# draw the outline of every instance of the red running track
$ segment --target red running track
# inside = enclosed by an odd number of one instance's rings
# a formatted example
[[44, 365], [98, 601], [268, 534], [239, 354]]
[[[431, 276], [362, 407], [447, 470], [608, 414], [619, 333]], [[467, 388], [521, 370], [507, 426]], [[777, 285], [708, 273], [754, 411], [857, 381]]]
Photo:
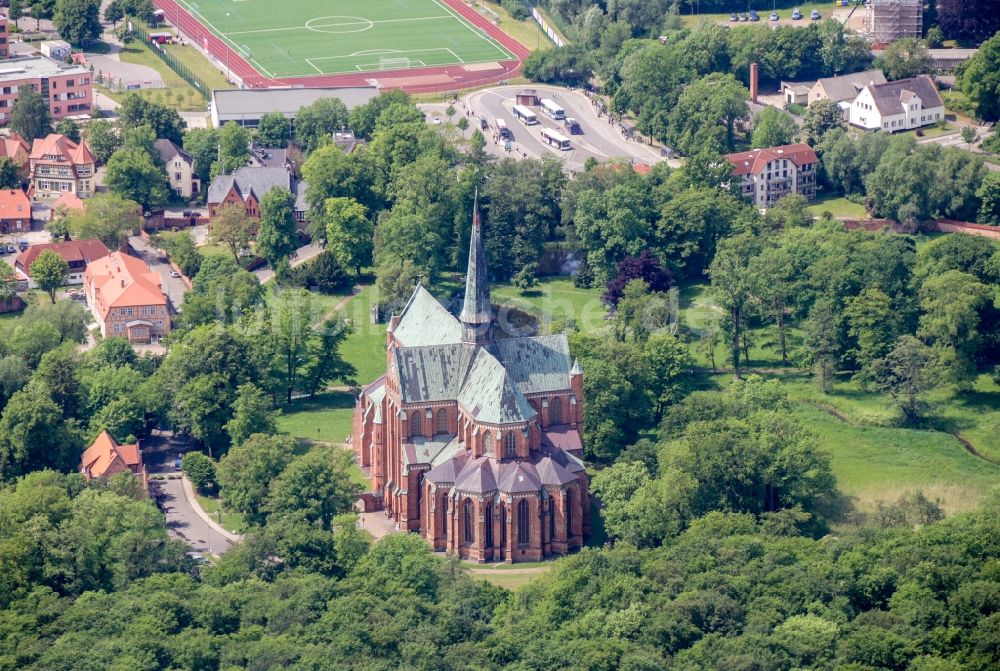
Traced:
[[[353, 74], [338, 74], [272, 79], [259, 72], [239, 54], [173, 0], [154, 0], [154, 5], [165, 12], [167, 20], [179, 24], [180, 31], [203, 48], [207, 49], [222, 65], [228, 62], [230, 70], [250, 88], [264, 88], [282, 86], [350, 87], [371, 85], [371, 80], [386, 80], [392, 82], [387, 88], [397, 87], [412, 93], [450, 91], [494, 83], [518, 75], [523, 61], [530, 54], [529, 50], [460, 0], [443, 0], [469, 22], [482, 29], [515, 56], [516, 60], [502, 61], [499, 68], [480, 71], [467, 71], [460, 65], [416, 68]], [[420, 81], [434, 75], [447, 77], [450, 81], [429, 83]]]

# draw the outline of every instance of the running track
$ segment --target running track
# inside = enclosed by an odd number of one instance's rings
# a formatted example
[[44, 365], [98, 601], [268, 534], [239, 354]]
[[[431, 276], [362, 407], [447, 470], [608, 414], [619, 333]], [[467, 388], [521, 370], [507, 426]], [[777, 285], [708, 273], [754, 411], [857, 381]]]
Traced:
[[[219, 63], [224, 64], [228, 61], [232, 73], [251, 88], [266, 88], [274, 86], [350, 87], [369, 86], [371, 79], [402, 81], [399, 87], [411, 93], [420, 93], [455, 90], [488, 84], [516, 76], [530, 51], [460, 0], [442, 0], [469, 22], [485, 31], [515, 56], [516, 60], [500, 62], [501, 68], [477, 72], [467, 71], [460, 65], [405, 69], [401, 70], [271, 79], [259, 72], [239, 54], [173, 0], [154, 0], [154, 6], [165, 11], [168, 22], [180, 22], [179, 30], [202, 48], [206, 46]], [[418, 81], [406, 83], [407, 78], [422, 79], [430, 75], [444, 75], [451, 79], [450, 83], [427, 83]]]

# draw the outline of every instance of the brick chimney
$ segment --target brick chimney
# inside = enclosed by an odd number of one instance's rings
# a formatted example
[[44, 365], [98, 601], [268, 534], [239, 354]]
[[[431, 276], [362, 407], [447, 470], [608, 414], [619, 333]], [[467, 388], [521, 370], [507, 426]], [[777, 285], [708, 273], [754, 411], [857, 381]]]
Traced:
[[750, 92], [750, 101], [756, 104], [758, 95], [759, 69], [758, 63], [754, 62], [750, 64], [750, 84], [749, 88]]

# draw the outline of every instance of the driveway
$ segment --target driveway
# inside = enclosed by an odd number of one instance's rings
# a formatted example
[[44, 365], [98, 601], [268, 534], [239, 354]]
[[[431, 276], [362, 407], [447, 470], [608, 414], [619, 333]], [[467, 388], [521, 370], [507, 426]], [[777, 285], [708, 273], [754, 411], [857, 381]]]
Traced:
[[[165, 516], [169, 534], [186, 542], [194, 551], [216, 555], [222, 554], [234, 544], [236, 536], [220, 531], [206, 520], [192, 504], [192, 493], [179, 476], [173, 479], [150, 480], [150, 493]], [[190, 448], [190, 444], [165, 435], [155, 434], [143, 442], [143, 457], [150, 474], [181, 475], [175, 472], [173, 464], [175, 457]]]
[[129, 243], [136, 252], [152, 269], [160, 274], [165, 292], [175, 312], [177, 312], [183, 301], [184, 294], [187, 292], [188, 288], [180, 278], [171, 276], [173, 269], [169, 264], [164, 254], [140, 236], [129, 236]]

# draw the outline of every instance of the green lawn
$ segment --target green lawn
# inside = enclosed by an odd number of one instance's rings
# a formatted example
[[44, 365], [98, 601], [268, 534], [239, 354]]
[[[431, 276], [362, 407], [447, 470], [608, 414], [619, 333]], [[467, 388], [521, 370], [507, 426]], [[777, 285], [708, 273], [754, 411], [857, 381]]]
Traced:
[[[473, 577], [483, 580], [497, 586], [510, 590], [515, 590], [534, 580], [546, 577], [549, 571], [528, 573], [514, 573], [499, 571], [483, 571], [473, 573]], [[522, 564], [517, 564], [512, 566], [515, 568], [520, 567]]]
[[193, 46], [189, 44], [183, 45], [171, 44], [173, 45], [163, 45], [164, 50], [179, 61], [183, 65], [190, 69], [193, 74], [204, 82], [209, 89], [227, 89], [233, 87], [218, 68]]
[[540, 279], [538, 286], [525, 290], [518, 289], [510, 285], [500, 284], [491, 286], [491, 297], [495, 304], [511, 305], [526, 310], [540, 319], [543, 332], [553, 320], [571, 318], [579, 330], [586, 332], [601, 330], [605, 327], [606, 308], [600, 300], [601, 288], [582, 289], [574, 286], [572, 280], [564, 277], [548, 277]]
[[513, 19], [507, 11], [498, 3], [489, 1], [481, 3], [501, 17], [499, 26], [504, 32], [512, 37], [524, 46], [532, 50], [547, 50], [556, 46], [541, 31], [537, 24], [531, 18], [521, 21]]
[[355, 399], [351, 392], [338, 392], [319, 393], [314, 399], [304, 398], [296, 400], [279, 416], [277, 426], [279, 431], [305, 440], [342, 444], [352, 432], [352, 417]]
[[[119, 52], [120, 59], [124, 62], [148, 66], [156, 70], [166, 87], [165, 89], [143, 89], [133, 92], [147, 99], [162, 103], [180, 110], [205, 110], [205, 101], [201, 94], [167, 66], [165, 62], [152, 52], [150, 48], [139, 40], [134, 40]], [[114, 99], [120, 101], [124, 93], [107, 93]]]
[[373, 72], [394, 67], [432, 66], [510, 60], [512, 54], [440, 0], [342, 0], [335, 4], [317, 0], [273, 4], [256, 2], [234, 3], [223, 0], [179, 1], [183, 7], [209, 29], [246, 57], [257, 70], [269, 77], [300, 77], [321, 74]]
[[[241, 514], [225, 510], [222, 506], [220, 498], [196, 494], [196, 498], [202, 509], [224, 528], [232, 532], [237, 533], [241, 531], [245, 523]], [[221, 509], [221, 518], [219, 513]]]
[[840, 196], [826, 196], [819, 198], [808, 207], [808, 211], [815, 216], [821, 216], [825, 212], [829, 212], [835, 217], [842, 217], [860, 219], [864, 219], [868, 217], [868, 213], [863, 205], [849, 201], [847, 198]]

